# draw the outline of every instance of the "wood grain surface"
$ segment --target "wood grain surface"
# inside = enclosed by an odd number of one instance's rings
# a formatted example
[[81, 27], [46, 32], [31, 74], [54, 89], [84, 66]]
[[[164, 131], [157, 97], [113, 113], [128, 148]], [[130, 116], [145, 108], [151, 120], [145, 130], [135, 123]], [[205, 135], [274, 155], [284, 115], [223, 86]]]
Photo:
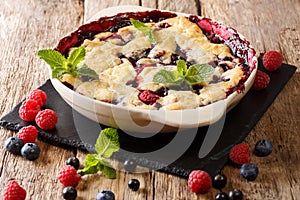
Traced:
[[[295, 200], [300, 199], [300, 158], [300, 76], [299, 72], [300, 44], [300, 0], [250, 0], [246, 1], [236, 0], [180, 0], [176, 1], [164, 0], [149, 1], [145, 0], [32, 0], [25, 1], [11, 0], [2, 0], [0, 6], [0, 44], [1, 48], [0, 59], [1, 80], [0, 91], [0, 108], [1, 116], [5, 115], [33, 89], [45, 82], [48, 78], [48, 71], [36, 54], [39, 49], [54, 47], [59, 39], [91, 17], [98, 11], [108, 7], [120, 5], [141, 5], [147, 7], [197, 14], [212, 18], [225, 24], [234, 27], [251, 41], [258, 54], [271, 50], [278, 50], [283, 54], [284, 62], [298, 67], [297, 72], [291, 79], [283, 90], [246, 139], [245, 141], [253, 148], [257, 140], [265, 138], [271, 140], [274, 146], [274, 151], [270, 156], [263, 158], [252, 156], [252, 162], [258, 165], [260, 173], [257, 179], [253, 182], [248, 182], [239, 178], [239, 169], [233, 166], [225, 166], [224, 173], [229, 180], [223, 191], [227, 192], [232, 188], [237, 188], [243, 191], [244, 199], [255, 200]], [[108, 179], [100, 174], [85, 176], [78, 186], [78, 199], [94, 199], [98, 191], [105, 189], [113, 190], [117, 199], [134, 200], [148, 199], [163, 200], [213, 200], [218, 191], [214, 189], [205, 194], [194, 194], [189, 191], [186, 180], [178, 177], [154, 171], [134, 174], [126, 173], [119, 171], [115, 180]], [[37, 142], [41, 149], [41, 154], [38, 160], [30, 162], [19, 156], [15, 156], [5, 151], [4, 145], [0, 145], [0, 187], [1, 195], [5, 185], [9, 179], [14, 178], [27, 190], [27, 199], [62, 199], [61, 192], [63, 188], [57, 179], [58, 172], [65, 163], [66, 159], [75, 153], [67, 150], [38, 141]], [[127, 183], [130, 178], [137, 178], [141, 183], [141, 188], [137, 193], [128, 189]], [[16, 134], [0, 127], [0, 139], [2, 143], [9, 137]], [[86, 153], [78, 152], [77, 156], [83, 162]]]

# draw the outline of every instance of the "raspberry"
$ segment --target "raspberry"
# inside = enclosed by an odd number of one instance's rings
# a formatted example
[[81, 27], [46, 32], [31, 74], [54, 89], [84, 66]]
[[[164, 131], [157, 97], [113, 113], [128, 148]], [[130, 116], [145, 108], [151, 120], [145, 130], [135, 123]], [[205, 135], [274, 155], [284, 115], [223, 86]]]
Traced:
[[156, 102], [160, 97], [152, 91], [150, 90], [145, 90], [141, 92], [138, 96], [141, 101], [148, 105], [150, 104], [150, 105]]
[[35, 126], [30, 125], [25, 127], [24, 127], [19, 130], [18, 133], [17, 137], [21, 139], [22, 141], [23, 139], [24, 144], [27, 143], [34, 143], [38, 135], [38, 132]]
[[248, 145], [244, 143], [242, 143], [235, 145], [230, 151], [229, 156], [230, 160], [236, 164], [241, 165], [247, 163], [249, 163], [251, 160], [250, 153], [250, 149]]
[[265, 89], [268, 85], [270, 81], [270, 79], [269, 75], [262, 71], [258, 70], [257, 71], [254, 82], [252, 88], [252, 89], [257, 90], [261, 90]]
[[22, 120], [27, 121], [34, 121], [37, 114], [41, 109], [39, 105], [36, 100], [30, 99], [26, 99], [21, 105], [19, 109], [19, 115]]
[[3, 193], [3, 200], [25, 200], [26, 196], [26, 190], [19, 185], [15, 180], [12, 180], [8, 182], [8, 183], [5, 187]]
[[59, 180], [65, 187], [70, 186], [74, 186], [74, 187], [78, 185], [78, 184], [81, 179], [80, 173], [79, 175], [76, 170], [73, 166], [69, 165], [65, 165], [59, 172], [58, 177]]
[[212, 186], [212, 181], [210, 176], [207, 172], [200, 170], [195, 170], [191, 172], [188, 179], [188, 186], [191, 191], [195, 193], [204, 193], [208, 191]]
[[35, 121], [38, 126], [42, 129], [47, 130], [49, 130], [55, 127], [56, 124], [58, 119], [57, 116], [57, 115], [53, 110], [49, 109], [46, 109], [39, 112], [38, 113], [35, 118]]
[[275, 51], [268, 51], [268, 52], [264, 54], [263, 59], [263, 64], [266, 70], [270, 71], [274, 71], [278, 69], [282, 64], [283, 59], [281, 54], [279, 52]]

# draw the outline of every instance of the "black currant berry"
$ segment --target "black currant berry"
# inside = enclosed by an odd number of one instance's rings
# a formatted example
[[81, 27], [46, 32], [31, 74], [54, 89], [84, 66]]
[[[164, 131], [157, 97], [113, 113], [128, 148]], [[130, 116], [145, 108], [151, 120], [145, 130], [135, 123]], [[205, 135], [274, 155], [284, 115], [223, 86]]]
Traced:
[[213, 179], [213, 187], [217, 189], [220, 189], [224, 188], [227, 182], [227, 177], [223, 174], [217, 174]]
[[79, 165], [80, 165], [78, 158], [74, 157], [71, 157], [67, 159], [66, 164], [66, 165], [70, 165], [73, 166], [77, 171], [79, 169]]
[[140, 182], [136, 179], [131, 179], [130, 181], [129, 179], [128, 186], [131, 190], [136, 191], [138, 190], [140, 186]]

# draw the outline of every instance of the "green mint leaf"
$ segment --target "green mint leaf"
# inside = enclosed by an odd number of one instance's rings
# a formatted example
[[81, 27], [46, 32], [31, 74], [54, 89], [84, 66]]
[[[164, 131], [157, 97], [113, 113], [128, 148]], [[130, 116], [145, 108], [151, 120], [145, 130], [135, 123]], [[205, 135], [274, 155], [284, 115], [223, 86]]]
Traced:
[[156, 43], [157, 42], [156, 38], [154, 34], [154, 29], [153, 29], [145, 24], [141, 22], [138, 20], [137, 20], [130, 18], [130, 21], [135, 28], [141, 31], [150, 38], [150, 39], [152, 43]]
[[188, 83], [188, 84], [192, 85], [200, 83], [204, 81], [210, 77], [213, 73], [215, 69], [211, 65], [207, 64], [195, 64], [190, 66], [186, 73], [185, 78]]
[[101, 169], [102, 174], [106, 176], [107, 178], [114, 179], [116, 178], [116, 171], [111, 165], [111, 164], [104, 159], [102, 161], [103, 167], [102, 171]]
[[105, 158], [110, 158], [113, 153], [118, 151], [120, 149], [120, 145], [118, 139], [119, 139], [117, 129], [113, 128], [106, 128], [101, 131], [99, 136], [96, 142], [95, 147], [97, 154]]
[[77, 75], [80, 76], [86, 76], [91, 78], [98, 79], [99, 77], [99, 76], [95, 71], [90, 68], [85, 64], [82, 65], [77, 67]]
[[46, 62], [51, 68], [51, 69], [55, 69], [55, 68], [64, 66], [65, 61], [66, 63], [66, 59], [60, 52], [50, 49], [45, 49], [43, 50], [39, 50], [38, 52], [38, 56]]
[[57, 68], [52, 69], [52, 78], [57, 78], [61, 76], [66, 73], [66, 72], [65, 68], [61, 67], [57, 67]]
[[101, 162], [98, 158], [98, 155], [96, 154], [87, 154], [86, 159], [85, 157], [84, 169], [78, 170], [78, 173], [82, 175], [90, 174], [94, 174], [103, 169], [103, 166]]
[[187, 66], [185, 61], [180, 59], [179, 61], [178, 59], [177, 66], [177, 71], [183, 76], [185, 76], [187, 70]]
[[85, 55], [86, 52], [84, 47], [82, 46], [79, 47], [73, 50], [70, 54], [70, 55], [67, 60], [74, 66], [77, 66], [80, 62], [81, 61], [84, 59]]
[[162, 70], [155, 74], [153, 78], [153, 82], [163, 83], [168, 84], [174, 84], [179, 85], [183, 82], [184, 78], [184, 77], [179, 74], [178, 71], [170, 71], [162, 69]]

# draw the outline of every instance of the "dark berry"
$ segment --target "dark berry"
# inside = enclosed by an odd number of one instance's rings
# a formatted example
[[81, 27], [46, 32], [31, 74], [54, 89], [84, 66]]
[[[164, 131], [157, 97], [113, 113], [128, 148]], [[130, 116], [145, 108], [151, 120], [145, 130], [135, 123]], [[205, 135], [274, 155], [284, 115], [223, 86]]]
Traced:
[[27, 143], [22, 147], [21, 151], [21, 155], [28, 160], [32, 160], [31, 161], [35, 160], [39, 157], [40, 153], [40, 149], [37, 144], [33, 143]]
[[135, 172], [137, 164], [136, 164], [135, 160], [131, 159], [127, 159], [129, 160], [125, 160], [124, 165], [124, 170], [128, 172]]
[[220, 192], [216, 195], [215, 200], [229, 200], [229, 198], [227, 194], [223, 192]]
[[243, 195], [241, 191], [237, 189], [233, 189], [229, 191], [229, 200], [242, 200], [243, 199]]
[[217, 189], [221, 189], [224, 188], [227, 182], [227, 179], [225, 175], [223, 174], [217, 174], [213, 179], [213, 187]]
[[79, 161], [79, 159], [75, 157], [71, 157], [67, 159], [66, 164], [66, 165], [70, 165], [73, 166], [77, 171], [79, 168], [79, 164], [80, 166]]
[[130, 181], [129, 179], [128, 186], [131, 190], [136, 191], [138, 190], [140, 186], [140, 182], [136, 179], [131, 179]]
[[16, 137], [12, 137], [8, 138], [5, 142], [5, 147], [7, 151], [11, 153], [16, 155], [20, 155], [21, 151], [21, 148], [24, 146], [24, 142], [20, 139]]
[[67, 186], [69, 187], [65, 187], [62, 192], [62, 195], [64, 199], [69, 200], [75, 200], [77, 196], [77, 192], [75, 188], [71, 186]]
[[96, 197], [96, 200], [115, 200], [115, 196], [113, 192], [108, 190], [103, 190], [99, 192]]
[[244, 178], [249, 181], [253, 181], [257, 178], [258, 174], [259, 171], [257, 166], [255, 164], [249, 163], [245, 163], [247, 164], [243, 164], [240, 169], [240, 175]]
[[267, 156], [271, 153], [273, 149], [273, 145], [272, 144], [269, 140], [263, 139], [258, 141], [257, 142], [255, 146], [254, 153], [254, 154], [258, 156], [263, 157]]

